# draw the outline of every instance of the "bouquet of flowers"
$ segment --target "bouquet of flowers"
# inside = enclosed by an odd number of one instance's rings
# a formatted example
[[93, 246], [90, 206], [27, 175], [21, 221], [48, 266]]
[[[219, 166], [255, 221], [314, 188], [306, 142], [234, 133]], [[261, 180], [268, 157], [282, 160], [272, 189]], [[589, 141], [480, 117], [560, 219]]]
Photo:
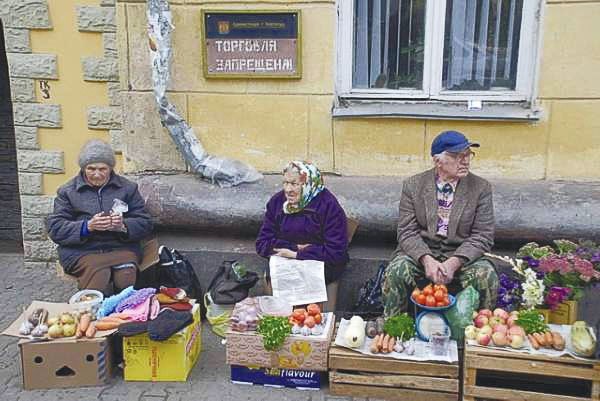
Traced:
[[520, 248], [515, 259], [493, 255], [487, 255], [503, 260], [511, 265], [516, 274], [514, 278], [504, 274], [500, 274], [500, 285], [498, 293], [498, 305], [504, 308], [513, 309], [521, 305], [530, 308], [543, 304], [554, 311], [560, 303], [570, 299], [578, 300], [583, 294], [583, 288], [591, 283], [600, 282], [600, 247], [591, 241], [585, 241], [578, 244], [567, 240], [555, 240], [552, 246], [541, 246], [533, 242], [527, 244]]

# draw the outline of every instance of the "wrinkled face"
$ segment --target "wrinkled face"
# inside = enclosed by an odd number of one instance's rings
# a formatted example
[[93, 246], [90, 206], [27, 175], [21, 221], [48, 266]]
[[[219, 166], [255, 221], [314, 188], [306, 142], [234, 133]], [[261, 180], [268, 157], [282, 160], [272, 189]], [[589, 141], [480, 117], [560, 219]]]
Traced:
[[449, 180], [462, 178], [468, 176], [471, 161], [475, 154], [470, 148], [463, 151], [455, 153], [453, 152], [445, 152], [445, 156], [438, 158], [435, 162], [436, 167], [439, 174]]
[[287, 201], [292, 205], [298, 205], [300, 198], [302, 189], [302, 185], [300, 180], [300, 176], [297, 172], [289, 171], [284, 173], [283, 180], [283, 188], [285, 195]]
[[100, 187], [108, 182], [109, 178], [110, 178], [111, 168], [110, 166], [104, 163], [93, 163], [87, 165], [84, 170], [85, 178], [87, 182], [91, 185], [96, 187]]

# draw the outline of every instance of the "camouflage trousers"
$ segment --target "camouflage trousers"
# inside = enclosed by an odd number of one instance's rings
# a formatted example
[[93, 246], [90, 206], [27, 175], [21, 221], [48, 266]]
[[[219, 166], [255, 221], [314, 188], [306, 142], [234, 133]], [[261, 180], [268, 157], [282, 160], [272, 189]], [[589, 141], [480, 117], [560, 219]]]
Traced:
[[[425, 278], [424, 268], [407, 255], [398, 255], [387, 266], [382, 290], [385, 316], [392, 316], [407, 311], [410, 294], [417, 285], [417, 281]], [[499, 281], [493, 263], [487, 259], [480, 258], [462, 267], [455, 276], [452, 283], [458, 282], [464, 288], [471, 286], [478, 291], [480, 299], [480, 308], [494, 309], [496, 303]]]

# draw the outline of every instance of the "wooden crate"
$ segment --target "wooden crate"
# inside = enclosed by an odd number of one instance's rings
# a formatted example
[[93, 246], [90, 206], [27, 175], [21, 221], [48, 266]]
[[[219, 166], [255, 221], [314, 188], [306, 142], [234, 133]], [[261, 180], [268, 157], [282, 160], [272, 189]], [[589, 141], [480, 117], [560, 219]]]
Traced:
[[[600, 361], [584, 361], [565, 356], [560, 358], [545, 356], [533, 355], [467, 345], [465, 349], [464, 362], [463, 401], [473, 401], [477, 399], [494, 400], [527, 401], [581, 401], [600, 400]], [[579, 381], [587, 381], [591, 388], [589, 396], [576, 396], [539, 392], [507, 387], [515, 387], [509, 380], [501, 387], [494, 387], [477, 384], [478, 374], [482, 376], [484, 370], [486, 374], [501, 375], [511, 375], [518, 374], [531, 382], [546, 384], [546, 388], [568, 379], [575, 379]]]
[[414, 401], [422, 400], [427, 401], [457, 401], [459, 388], [459, 369], [458, 364], [448, 364], [432, 362], [417, 362], [365, 355], [340, 347], [332, 345], [329, 352], [329, 388], [332, 395], [348, 396], [391, 400]]

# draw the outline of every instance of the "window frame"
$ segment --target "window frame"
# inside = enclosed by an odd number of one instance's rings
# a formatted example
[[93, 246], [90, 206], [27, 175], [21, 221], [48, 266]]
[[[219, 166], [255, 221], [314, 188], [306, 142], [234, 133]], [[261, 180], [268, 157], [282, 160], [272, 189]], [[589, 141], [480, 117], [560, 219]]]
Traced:
[[337, 58], [335, 91], [339, 98], [370, 99], [416, 100], [448, 102], [476, 100], [498, 102], [531, 102], [535, 99], [539, 66], [538, 60], [541, 32], [541, 16], [543, 9], [543, 0], [524, 0], [523, 7], [516, 84], [515, 90], [505, 91], [456, 91], [442, 90], [443, 59], [446, 11], [447, 0], [427, 0], [426, 10], [425, 47], [424, 55], [423, 90], [415, 89], [401, 89], [397, 90], [384, 88], [357, 89], [352, 87], [354, 51], [354, 16], [355, 2], [364, 0], [336, 0], [337, 12]]

